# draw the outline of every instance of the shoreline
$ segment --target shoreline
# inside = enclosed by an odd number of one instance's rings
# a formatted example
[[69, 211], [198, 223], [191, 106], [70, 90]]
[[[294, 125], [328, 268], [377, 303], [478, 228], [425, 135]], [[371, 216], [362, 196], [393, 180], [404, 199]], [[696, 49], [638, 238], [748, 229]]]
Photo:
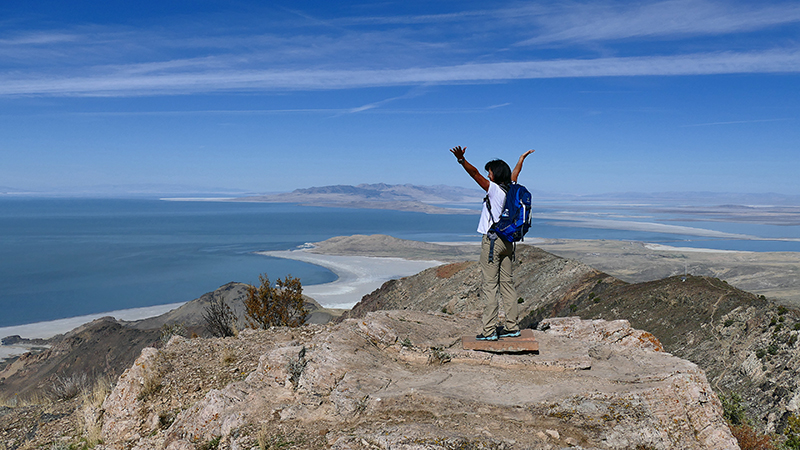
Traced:
[[[329, 269], [337, 275], [337, 280], [327, 283], [304, 286], [303, 293], [313, 298], [325, 308], [350, 309], [365, 295], [370, 293], [389, 280], [412, 275], [428, 268], [442, 264], [442, 262], [430, 260], [412, 260], [396, 257], [342, 256], [311, 253], [304, 249], [294, 250], [254, 252], [260, 255], [302, 261]], [[0, 338], [17, 335], [29, 339], [48, 339], [60, 334], [64, 334], [80, 326], [102, 317], [110, 316], [119, 320], [132, 321], [155, 317], [177, 308], [188, 302], [175, 303], [110, 311], [34, 323], [0, 327]], [[0, 345], [0, 361], [30, 351], [31, 345]]]
[[255, 252], [257, 254], [286, 259], [296, 260], [320, 266], [329, 269], [337, 275], [337, 280], [327, 283], [312, 285], [303, 287], [303, 294], [312, 298], [325, 308], [350, 309], [364, 296], [374, 291], [387, 281], [416, 274], [426, 269], [443, 264], [443, 262], [434, 260], [413, 260], [397, 257], [351, 256], [330, 255], [310, 252], [306, 248], [295, 250]]

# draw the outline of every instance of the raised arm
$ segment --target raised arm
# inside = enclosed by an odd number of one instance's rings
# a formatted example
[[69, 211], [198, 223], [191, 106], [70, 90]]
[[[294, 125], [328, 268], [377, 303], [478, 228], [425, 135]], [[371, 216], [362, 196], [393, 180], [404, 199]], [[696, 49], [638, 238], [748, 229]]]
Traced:
[[520, 156], [518, 161], [515, 167], [512, 172], [511, 177], [512, 182], [516, 183], [519, 175], [522, 169], [523, 163], [526, 157], [536, 150], [531, 149], [526, 152]]
[[466, 147], [457, 146], [449, 150], [452, 152], [457, 159], [459, 164], [461, 164], [469, 175], [486, 191], [488, 191], [490, 184], [489, 180], [482, 176], [479, 170], [464, 159], [464, 154], [466, 150]]

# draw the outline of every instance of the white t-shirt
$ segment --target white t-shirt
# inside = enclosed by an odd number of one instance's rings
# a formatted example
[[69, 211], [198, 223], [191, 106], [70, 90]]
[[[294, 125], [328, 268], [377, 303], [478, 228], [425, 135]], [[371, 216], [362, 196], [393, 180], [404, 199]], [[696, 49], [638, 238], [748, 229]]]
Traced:
[[486, 234], [492, 225], [497, 221], [504, 208], [506, 193], [499, 185], [491, 181], [487, 193], [491, 207], [491, 218], [485, 202], [483, 204], [481, 215], [477, 231], [482, 234]]

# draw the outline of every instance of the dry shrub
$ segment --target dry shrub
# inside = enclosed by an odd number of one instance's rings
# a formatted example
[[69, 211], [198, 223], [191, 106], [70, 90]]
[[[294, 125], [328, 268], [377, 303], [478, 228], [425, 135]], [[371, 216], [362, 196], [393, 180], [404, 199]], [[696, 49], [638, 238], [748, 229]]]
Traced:
[[56, 377], [50, 389], [57, 400], [69, 400], [74, 398], [88, 389], [89, 384], [87, 375], [84, 373], [80, 374], [73, 374], [65, 377], [57, 376]]
[[273, 326], [282, 326], [297, 327], [303, 325], [309, 313], [305, 307], [305, 303], [302, 296], [302, 287], [299, 279], [288, 275], [282, 280], [277, 280], [276, 287], [272, 287], [267, 275], [259, 275], [260, 287], [249, 286], [248, 295], [244, 301], [249, 327], [267, 329]]
[[209, 304], [204, 310], [203, 315], [206, 330], [216, 337], [231, 337], [236, 335], [236, 317], [231, 308], [225, 303], [224, 299], [213, 296]]
[[752, 426], [745, 424], [732, 426], [731, 429], [732, 433], [737, 440], [741, 449], [744, 450], [771, 450], [775, 449], [772, 436], [759, 433]]
[[226, 348], [223, 349], [221, 354], [220, 361], [223, 365], [229, 365], [237, 361], [237, 357], [235, 352], [232, 349]]

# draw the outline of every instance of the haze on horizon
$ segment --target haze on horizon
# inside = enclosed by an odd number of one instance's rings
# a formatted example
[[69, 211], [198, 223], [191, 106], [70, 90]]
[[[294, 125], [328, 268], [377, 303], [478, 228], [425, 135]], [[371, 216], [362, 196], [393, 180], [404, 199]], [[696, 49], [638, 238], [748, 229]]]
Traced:
[[565, 193], [700, 191], [798, 194], [800, 166], [800, 3], [789, 1], [758, 2], [706, 0], [533, 2], [323, 2], [187, 1], [161, 2], [148, 1], [2, 2], [0, 14], [0, 187], [33, 191], [74, 190], [90, 186], [166, 185], [259, 192], [284, 192], [312, 186], [371, 183], [473, 186], [447, 149], [455, 145], [468, 146], [467, 158], [477, 166], [497, 156], [513, 163], [521, 152], [534, 147], [520, 180], [534, 190]]

